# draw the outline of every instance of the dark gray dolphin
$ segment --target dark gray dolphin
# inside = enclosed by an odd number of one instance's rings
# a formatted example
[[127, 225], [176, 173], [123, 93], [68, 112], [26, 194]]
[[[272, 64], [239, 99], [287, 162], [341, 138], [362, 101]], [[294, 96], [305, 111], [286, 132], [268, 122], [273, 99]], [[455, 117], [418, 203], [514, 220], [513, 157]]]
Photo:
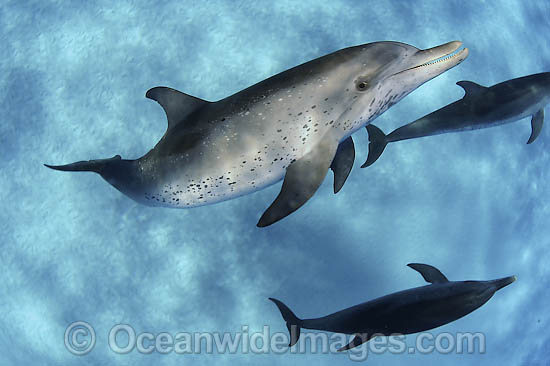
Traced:
[[342, 351], [358, 346], [376, 336], [382, 335], [411, 334], [435, 328], [458, 319], [468, 314], [485, 304], [494, 294], [498, 290], [514, 282], [516, 277], [512, 276], [490, 281], [449, 281], [437, 268], [424, 264], [412, 263], [407, 265], [419, 272], [430, 285], [401, 291], [372, 300], [337, 312], [320, 318], [308, 319], [300, 319], [283, 303], [276, 299], [270, 298], [278, 307], [285, 321], [290, 334], [290, 347], [294, 345], [298, 340], [301, 328], [357, 335], [350, 343], [338, 350]]
[[166, 87], [156, 87], [146, 92], [146, 97], [157, 101], [165, 110], [168, 122], [166, 133], [153, 149], [137, 160], [125, 160], [117, 156], [110, 159], [85, 161], [59, 166], [46, 165], [53, 169], [65, 171], [92, 171], [98, 173], [118, 190], [137, 201], [149, 205], [182, 208], [204, 205], [230, 199], [262, 189], [284, 178], [281, 192], [259, 221], [258, 226], [267, 226], [285, 217], [303, 205], [315, 192], [323, 181], [330, 167], [334, 173], [334, 192], [340, 190], [350, 172], [354, 159], [354, 146], [350, 135], [364, 126], [417, 87], [458, 64], [468, 56], [468, 49], [460, 49], [461, 43], [456, 41], [426, 50], [420, 50], [407, 44], [395, 42], [377, 42], [344, 49], [292, 68], [217, 102], [209, 102]]
[[491, 127], [516, 121], [531, 116], [532, 132], [527, 144], [532, 143], [539, 135], [543, 126], [544, 114], [544, 108], [550, 101], [550, 73], [546, 72], [513, 79], [488, 87], [482, 86], [470, 81], [460, 81], [456, 83], [466, 91], [464, 97], [413, 122], [398, 128], [386, 136], [377, 126], [371, 125], [366, 126], [370, 139], [368, 157], [362, 168], [366, 167], [374, 163], [382, 153], [388, 143], [403, 140], [452, 132], [465, 131]]

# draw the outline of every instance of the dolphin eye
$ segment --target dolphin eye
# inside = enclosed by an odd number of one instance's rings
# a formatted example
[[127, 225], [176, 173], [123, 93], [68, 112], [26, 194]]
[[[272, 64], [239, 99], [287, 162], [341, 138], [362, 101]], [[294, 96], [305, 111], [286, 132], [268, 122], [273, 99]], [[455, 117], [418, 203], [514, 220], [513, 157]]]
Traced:
[[367, 86], [367, 83], [364, 81], [362, 81], [357, 84], [357, 88], [359, 91], [363, 91], [366, 90]]

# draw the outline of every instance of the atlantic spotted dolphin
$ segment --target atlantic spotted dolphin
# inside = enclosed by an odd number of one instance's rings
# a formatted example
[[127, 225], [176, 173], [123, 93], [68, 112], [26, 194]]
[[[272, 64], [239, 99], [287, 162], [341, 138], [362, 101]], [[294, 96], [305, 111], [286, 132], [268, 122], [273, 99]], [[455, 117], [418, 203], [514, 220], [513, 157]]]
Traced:
[[154, 87], [145, 96], [156, 101], [165, 109], [169, 125], [164, 135], [153, 149], [137, 160], [125, 160], [118, 156], [108, 159], [82, 161], [66, 165], [47, 167], [64, 171], [90, 171], [98, 173], [118, 190], [137, 201], [148, 205], [184, 208], [210, 204], [230, 199], [262, 189], [284, 178], [280, 193], [258, 222], [259, 227], [267, 226], [283, 218], [299, 208], [313, 195], [323, 181], [329, 168], [335, 173], [334, 190], [339, 191], [351, 170], [354, 159], [354, 147], [351, 135], [381, 114], [420, 85], [457, 65], [467, 57], [468, 52], [457, 40], [431, 49], [421, 50], [407, 44], [395, 42], [378, 42], [347, 48], [308, 62], [278, 74], [217, 102], [209, 102], [166, 87]]
[[369, 151], [367, 159], [362, 168], [374, 163], [382, 153], [388, 143], [403, 140], [452, 132], [465, 131], [491, 127], [516, 121], [531, 116], [531, 122], [532, 132], [526, 144], [533, 143], [542, 130], [545, 106], [550, 102], [550, 72], [545, 72], [512, 79], [489, 87], [485, 87], [470, 81], [460, 81], [456, 83], [464, 89], [465, 93], [463, 98], [397, 129], [386, 136], [376, 125], [366, 125], [369, 136]]
[[514, 282], [517, 278], [513, 276], [487, 281], [450, 281], [436, 268], [427, 264], [412, 263], [407, 265], [419, 272], [430, 285], [405, 290], [381, 297], [334, 313], [323, 317], [311, 319], [300, 319], [283, 303], [276, 299], [270, 298], [278, 307], [290, 333], [290, 348], [298, 341], [301, 328], [356, 335], [348, 345], [339, 349], [339, 351], [351, 349], [377, 336], [387, 336], [399, 334], [410, 334], [432, 329], [454, 321], [472, 312], [483, 305], [500, 289]]

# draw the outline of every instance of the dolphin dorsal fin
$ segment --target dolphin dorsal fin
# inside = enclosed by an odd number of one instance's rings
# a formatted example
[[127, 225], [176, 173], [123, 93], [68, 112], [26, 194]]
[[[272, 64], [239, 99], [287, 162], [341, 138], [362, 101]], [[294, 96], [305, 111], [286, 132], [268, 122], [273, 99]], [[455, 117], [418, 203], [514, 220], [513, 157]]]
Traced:
[[415, 263], [411, 263], [406, 265], [419, 272], [426, 281], [432, 283], [440, 283], [449, 282], [447, 278], [436, 268], [432, 266], [425, 264]]
[[192, 113], [203, 106], [210, 103], [209, 102], [167, 87], [155, 87], [147, 91], [146, 96], [148, 98], [157, 101], [162, 107], [167, 115], [168, 123], [168, 130], [183, 120]]
[[464, 89], [465, 93], [466, 93], [465, 96], [478, 94], [486, 90], [487, 88], [474, 82], [470, 81], [462, 80], [464, 81], [458, 81], [456, 84]]

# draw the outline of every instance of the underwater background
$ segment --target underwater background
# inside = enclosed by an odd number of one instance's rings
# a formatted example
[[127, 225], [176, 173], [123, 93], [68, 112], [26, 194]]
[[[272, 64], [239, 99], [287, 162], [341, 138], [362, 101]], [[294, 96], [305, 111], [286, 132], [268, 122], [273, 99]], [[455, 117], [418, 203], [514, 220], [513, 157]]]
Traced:
[[[347, 354], [292, 354], [206, 354], [115, 353], [108, 347], [108, 333], [117, 324], [129, 324], [138, 332], [237, 332], [247, 325], [251, 334], [269, 325], [272, 332], [287, 332], [283, 319], [268, 296], [283, 300], [299, 317], [317, 317], [393, 292], [426, 284], [419, 274], [405, 266], [411, 261], [436, 265], [450, 280], [486, 280], [517, 274], [518, 281], [495, 295], [487, 304], [466, 317], [431, 332], [482, 332], [486, 338], [486, 353], [377, 354], [368, 356], [369, 365], [503, 365], [548, 365], [550, 312], [550, 219], [550, 131], [545, 127], [535, 144], [525, 145], [530, 133], [529, 119], [495, 128], [416, 139], [393, 144], [372, 168], [358, 169], [368, 153], [368, 135], [363, 129], [354, 134], [357, 162], [340, 194], [332, 193], [332, 172], [307, 205], [278, 223], [260, 230], [254, 224], [279, 192], [280, 183], [250, 195], [210, 206], [181, 210], [141, 206], [114, 189], [97, 175], [53, 172], [42, 165], [109, 157], [138, 158], [150, 150], [166, 130], [166, 116], [158, 104], [143, 97], [148, 89], [162, 84], [214, 102], [281, 71], [342, 48], [375, 41], [396, 40], [424, 49], [457, 39], [471, 52], [463, 63], [422, 86], [373, 122], [387, 133], [463, 96], [463, 90], [454, 83], [466, 79], [488, 86], [512, 78], [550, 70], [550, 1], [165, 1], [158, 5], [143, 1], [0, 1], [0, 111], [2, 118], [0, 125], [0, 231], [2, 279], [0, 283], [0, 364], [85, 365], [308, 365], [354, 364]], [[96, 345], [87, 355], [75, 356], [64, 345], [64, 332], [70, 323], [82, 320], [95, 327]], [[408, 335], [407, 344], [414, 344], [416, 335]]]

